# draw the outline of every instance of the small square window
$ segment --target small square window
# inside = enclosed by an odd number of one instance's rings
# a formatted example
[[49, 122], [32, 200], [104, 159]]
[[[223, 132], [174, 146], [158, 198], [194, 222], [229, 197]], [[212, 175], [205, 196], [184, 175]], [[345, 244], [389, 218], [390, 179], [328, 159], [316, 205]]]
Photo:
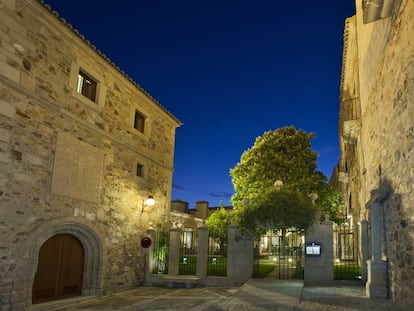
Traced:
[[95, 102], [97, 89], [97, 82], [84, 72], [80, 70], [78, 74], [77, 92], [88, 98], [94, 102]]
[[142, 164], [138, 163], [137, 162], [136, 171], [136, 176], [140, 177], [144, 177], [144, 166]]
[[143, 133], [144, 133], [145, 125], [145, 121], [146, 117], [143, 114], [136, 110], [135, 112], [134, 121], [134, 128], [139, 131]]

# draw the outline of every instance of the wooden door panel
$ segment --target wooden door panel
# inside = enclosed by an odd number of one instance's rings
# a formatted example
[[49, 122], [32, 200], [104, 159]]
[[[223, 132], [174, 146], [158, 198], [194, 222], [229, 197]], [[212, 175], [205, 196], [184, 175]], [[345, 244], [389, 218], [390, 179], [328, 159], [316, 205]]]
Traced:
[[60, 276], [59, 289], [61, 295], [66, 297], [71, 296], [77, 296], [81, 295], [81, 287], [82, 283], [83, 267], [84, 253], [82, 245], [79, 240], [72, 238], [70, 235], [69, 237], [65, 237], [65, 241], [62, 245], [62, 255]]
[[60, 243], [59, 239], [55, 239], [51, 238], [44, 243], [41, 248], [39, 252], [38, 265], [37, 271], [35, 275], [35, 279], [33, 289], [33, 302], [38, 302], [47, 301], [54, 298], [56, 295], [56, 289], [57, 279], [59, 268], [59, 263], [57, 259], [59, 253]]
[[84, 254], [83, 246], [79, 240], [68, 234], [58, 234], [46, 241], [42, 246], [39, 252], [38, 268], [35, 277], [33, 286], [32, 303], [38, 303], [43, 302], [81, 295], [83, 270]]

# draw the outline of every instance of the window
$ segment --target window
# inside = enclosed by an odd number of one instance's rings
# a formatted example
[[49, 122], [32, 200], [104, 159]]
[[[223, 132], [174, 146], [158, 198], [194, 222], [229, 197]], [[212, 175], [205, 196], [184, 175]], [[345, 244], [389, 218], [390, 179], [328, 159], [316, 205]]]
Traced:
[[138, 163], [137, 162], [136, 171], [136, 176], [141, 177], [145, 176], [144, 175], [144, 166], [142, 164]]
[[139, 131], [143, 133], [144, 133], [145, 123], [145, 121], [146, 117], [141, 113], [137, 110], [135, 111], [134, 122], [134, 128]]
[[183, 242], [184, 247], [190, 249], [192, 248], [192, 241], [193, 235], [192, 231], [184, 231]]
[[97, 82], [93, 79], [87, 74], [81, 70], [80, 70], [78, 75], [77, 92], [88, 98], [92, 101], [95, 102], [97, 89]]
[[72, 62], [70, 71], [69, 84], [73, 97], [84, 104], [97, 111], [101, 111], [101, 110], [105, 105], [106, 97], [106, 93], [107, 89], [104, 83], [104, 78], [100, 75], [99, 71], [95, 71], [91, 68], [90, 68], [85, 64], [80, 63]]

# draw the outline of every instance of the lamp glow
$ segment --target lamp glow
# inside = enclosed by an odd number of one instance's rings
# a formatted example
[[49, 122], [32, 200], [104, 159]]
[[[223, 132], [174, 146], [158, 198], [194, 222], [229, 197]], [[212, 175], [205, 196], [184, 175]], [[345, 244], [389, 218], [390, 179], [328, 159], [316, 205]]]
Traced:
[[153, 196], [150, 195], [145, 201], [145, 205], [149, 206], [153, 206], [155, 203], [155, 198], [154, 200]]
[[144, 211], [145, 206], [154, 206], [155, 202], [155, 200], [152, 195], [149, 195], [148, 198], [142, 201], [142, 206], [141, 213], [145, 212]]

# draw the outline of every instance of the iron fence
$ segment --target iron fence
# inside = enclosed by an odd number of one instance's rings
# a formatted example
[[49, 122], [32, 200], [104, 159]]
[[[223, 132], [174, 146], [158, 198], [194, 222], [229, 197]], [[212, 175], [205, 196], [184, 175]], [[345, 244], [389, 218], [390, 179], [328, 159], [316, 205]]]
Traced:
[[152, 274], [168, 274], [168, 265], [169, 243], [169, 231], [162, 231], [160, 232], [156, 232], [154, 242], [152, 259]]
[[334, 279], [339, 280], [356, 280], [361, 279], [361, 268], [358, 251], [357, 236], [353, 229], [347, 224], [339, 226], [334, 227], [334, 235], [333, 239], [334, 243]]
[[276, 278], [281, 279], [303, 279], [304, 273], [304, 233], [302, 230], [298, 230], [291, 228], [293, 229], [278, 229], [270, 230], [257, 241], [255, 243], [254, 277], [258, 277], [263, 276], [269, 273]]
[[207, 271], [207, 275], [222, 276], [227, 276], [227, 235], [222, 237], [215, 237], [210, 235], [208, 241], [208, 258]]
[[196, 275], [197, 257], [197, 231], [184, 229], [181, 233], [180, 244], [180, 252], [179, 273], [181, 275]]

